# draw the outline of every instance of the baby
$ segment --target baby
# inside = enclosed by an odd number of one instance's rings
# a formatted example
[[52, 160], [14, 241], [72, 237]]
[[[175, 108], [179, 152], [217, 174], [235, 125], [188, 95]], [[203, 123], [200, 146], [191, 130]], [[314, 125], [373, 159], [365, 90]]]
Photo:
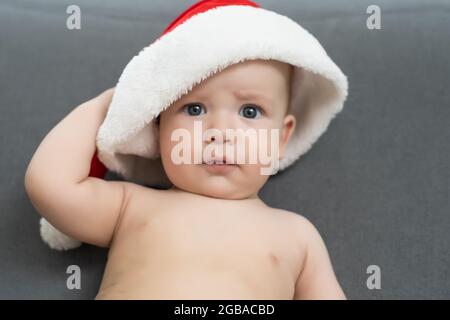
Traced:
[[[275, 162], [286, 158], [287, 150], [299, 121], [298, 115], [290, 109], [294, 78], [297, 72], [293, 64], [274, 59], [253, 58], [233, 63], [198, 82], [162, 110], [153, 120], [158, 136], [159, 155], [163, 170], [171, 184], [170, 188], [158, 189], [127, 181], [107, 181], [91, 175], [91, 161], [97, 150], [96, 138], [114, 100], [119, 98], [120, 85], [77, 107], [48, 133], [36, 151], [28, 167], [25, 178], [26, 190], [36, 210], [55, 227], [74, 239], [109, 249], [107, 264], [97, 299], [346, 299], [334, 273], [324, 242], [315, 227], [300, 214], [270, 207], [261, 200], [258, 194], [271, 175], [262, 173], [267, 163], [248, 161], [250, 152], [264, 148]], [[241, 144], [237, 136], [229, 135], [230, 129], [278, 132], [269, 138], [236, 150]], [[197, 123], [210, 132], [199, 141], [184, 145], [180, 152], [180, 141], [174, 138], [174, 132], [183, 132], [194, 138]], [[184, 159], [200, 158], [199, 162], [179, 161], [180, 156]], [[236, 161], [243, 152], [245, 161]]]

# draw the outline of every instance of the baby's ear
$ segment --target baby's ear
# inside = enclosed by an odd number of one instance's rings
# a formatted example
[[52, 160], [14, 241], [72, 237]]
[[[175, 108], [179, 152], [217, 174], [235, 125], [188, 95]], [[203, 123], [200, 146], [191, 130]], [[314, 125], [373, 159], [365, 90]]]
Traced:
[[283, 125], [281, 131], [279, 139], [279, 160], [283, 159], [285, 155], [285, 150], [288, 143], [294, 131], [296, 124], [296, 117], [291, 114], [287, 114], [289, 115], [286, 115], [283, 121]]

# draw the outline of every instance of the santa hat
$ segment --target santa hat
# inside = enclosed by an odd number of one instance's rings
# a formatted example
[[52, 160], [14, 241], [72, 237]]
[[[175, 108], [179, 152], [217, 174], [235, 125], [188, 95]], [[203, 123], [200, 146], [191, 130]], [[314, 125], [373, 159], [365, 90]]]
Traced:
[[190, 7], [171, 23], [157, 40], [144, 49], [128, 63], [119, 79], [108, 111], [97, 137], [97, 151], [92, 161], [90, 176], [103, 177], [107, 169], [117, 173], [126, 179], [148, 185], [171, 185], [163, 169], [159, 154], [157, 116], [165, 109], [200, 82], [229, 66], [247, 60], [257, 59], [276, 60], [290, 64], [294, 67], [291, 86], [290, 112], [296, 117], [297, 125], [286, 147], [285, 156], [280, 162], [278, 170], [283, 170], [308, 151], [324, 132], [335, 115], [342, 110], [347, 94], [348, 85], [346, 76], [330, 58], [315, 37], [297, 23], [286, 16], [261, 8], [258, 4], [245, 0], [202, 0]]

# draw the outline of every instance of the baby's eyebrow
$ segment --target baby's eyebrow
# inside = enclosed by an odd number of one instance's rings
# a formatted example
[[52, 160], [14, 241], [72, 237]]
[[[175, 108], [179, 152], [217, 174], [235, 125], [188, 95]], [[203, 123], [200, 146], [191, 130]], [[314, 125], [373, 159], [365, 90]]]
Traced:
[[[233, 90], [232, 93], [237, 99], [242, 100], [253, 100], [259, 102], [264, 102], [268, 104], [268, 105], [272, 105], [273, 104], [273, 100], [261, 92], [260, 91], [250, 90]], [[197, 93], [192, 93], [189, 95], [189, 99], [192, 100], [206, 101], [210, 98], [210, 94], [206, 93], [205, 93], [195, 92]], [[186, 96], [182, 97], [185, 98]]]
[[272, 99], [271, 99], [262, 93], [261, 92], [244, 90], [237, 90], [233, 91], [233, 93], [236, 98], [243, 100], [253, 100], [264, 101], [271, 104], [272, 103]]

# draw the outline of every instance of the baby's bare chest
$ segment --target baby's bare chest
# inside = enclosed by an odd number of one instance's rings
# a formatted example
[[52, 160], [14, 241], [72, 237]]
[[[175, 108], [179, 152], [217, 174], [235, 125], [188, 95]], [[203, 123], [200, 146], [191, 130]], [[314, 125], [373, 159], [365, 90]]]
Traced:
[[297, 238], [290, 228], [289, 221], [284, 221], [284, 216], [278, 216], [265, 208], [246, 205], [232, 205], [207, 201], [180, 201], [161, 206], [147, 205], [145, 198], [131, 204], [121, 223], [120, 229], [117, 233], [113, 250], [120, 253], [121, 258], [126, 257], [143, 265], [169, 269], [178, 268], [228, 273], [232, 272], [246, 279], [253, 279], [257, 284], [263, 276], [271, 283], [272, 288], [278, 284], [284, 288], [290, 286], [297, 276], [303, 257], [302, 245], [297, 242]]
[[144, 241], [147, 245], [153, 243], [159, 248], [176, 252], [181, 256], [188, 254], [202, 254], [206, 256], [221, 255], [233, 255], [237, 258], [250, 259], [266, 255], [272, 261], [279, 260], [273, 258], [286, 259], [293, 253], [291, 249], [295, 244], [295, 236], [291, 234], [287, 224], [283, 224], [282, 217], [278, 218], [264, 210], [253, 209], [254, 211], [236, 206], [226, 208], [200, 204], [195, 206], [179, 203], [181, 204], [162, 207], [154, 211], [147, 211], [145, 205], [135, 207], [136, 212], [129, 214], [128, 221], [123, 221], [122, 231], [135, 236], [137, 240]]

